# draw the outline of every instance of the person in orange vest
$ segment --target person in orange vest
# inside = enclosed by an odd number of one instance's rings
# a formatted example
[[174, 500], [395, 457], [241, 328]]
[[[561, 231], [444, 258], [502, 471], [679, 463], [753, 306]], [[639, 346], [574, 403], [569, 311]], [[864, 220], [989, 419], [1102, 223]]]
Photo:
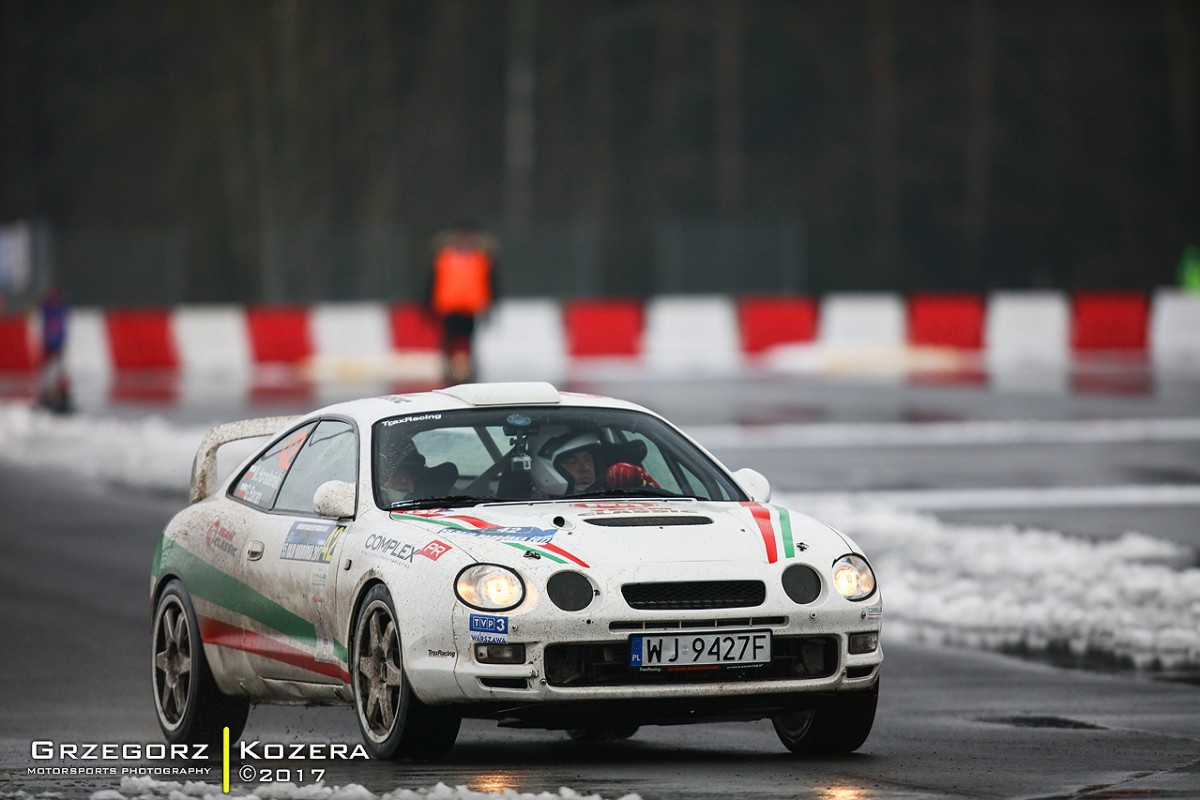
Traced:
[[440, 233], [433, 239], [433, 260], [427, 307], [441, 322], [442, 338], [443, 375], [447, 385], [472, 380], [475, 376], [473, 341], [477, 318], [488, 310], [495, 298], [498, 245], [495, 239], [468, 222]]

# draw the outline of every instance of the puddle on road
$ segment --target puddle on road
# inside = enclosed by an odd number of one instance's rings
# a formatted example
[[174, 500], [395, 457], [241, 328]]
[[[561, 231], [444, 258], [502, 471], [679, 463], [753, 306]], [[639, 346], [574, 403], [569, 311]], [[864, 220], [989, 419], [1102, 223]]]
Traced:
[[1078, 730], [1107, 730], [1106, 727], [1067, 718], [1054, 716], [1017, 715], [1002, 717], [988, 717], [978, 718], [981, 722], [1026, 728], [1073, 729]]

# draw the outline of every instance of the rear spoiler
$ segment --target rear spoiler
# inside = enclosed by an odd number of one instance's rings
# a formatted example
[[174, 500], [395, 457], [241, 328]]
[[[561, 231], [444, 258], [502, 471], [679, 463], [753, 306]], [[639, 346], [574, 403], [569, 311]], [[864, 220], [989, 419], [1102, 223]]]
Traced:
[[278, 432], [298, 418], [294, 416], [277, 416], [273, 417], [251, 419], [225, 423], [214, 427], [205, 434], [198, 449], [193, 463], [189, 498], [189, 502], [193, 503], [203, 499], [215, 490], [217, 481], [217, 451], [221, 446], [240, 440], [269, 436]]

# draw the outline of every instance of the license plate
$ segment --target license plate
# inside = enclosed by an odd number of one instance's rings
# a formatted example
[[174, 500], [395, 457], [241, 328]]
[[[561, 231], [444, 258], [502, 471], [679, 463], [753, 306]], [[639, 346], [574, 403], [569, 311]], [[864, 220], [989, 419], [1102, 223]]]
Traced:
[[723, 666], [765, 663], [771, 661], [771, 633], [767, 631], [751, 631], [747, 632], [737, 632], [649, 635], [634, 635], [630, 637], [630, 666], [636, 668], [651, 668], [701, 665], [714, 665]]

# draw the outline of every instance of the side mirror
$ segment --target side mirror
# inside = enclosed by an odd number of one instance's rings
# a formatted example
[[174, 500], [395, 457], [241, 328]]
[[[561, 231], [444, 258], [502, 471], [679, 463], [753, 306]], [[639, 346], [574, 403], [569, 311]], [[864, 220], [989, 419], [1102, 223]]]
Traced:
[[313, 504], [314, 512], [322, 517], [341, 519], [353, 517], [356, 509], [356, 488], [352, 483], [334, 480], [321, 484], [314, 493]]
[[771, 489], [768, 479], [756, 470], [748, 468], [743, 468], [734, 472], [733, 476], [739, 485], [752, 501], [759, 502], [769, 502], [771, 498]]

